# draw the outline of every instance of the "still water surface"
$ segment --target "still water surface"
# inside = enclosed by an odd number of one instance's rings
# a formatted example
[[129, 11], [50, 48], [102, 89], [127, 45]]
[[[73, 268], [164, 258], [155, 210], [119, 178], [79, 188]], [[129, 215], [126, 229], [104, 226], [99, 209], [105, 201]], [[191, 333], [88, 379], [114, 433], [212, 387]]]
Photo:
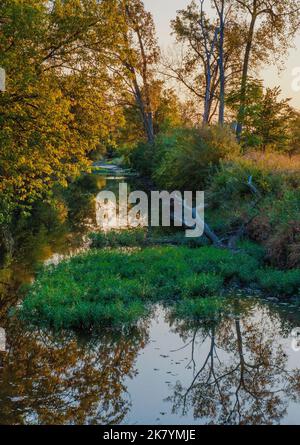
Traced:
[[[239, 295], [232, 298], [233, 314], [223, 319], [194, 322], [174, 319], [171, 308], [155, 306], [147, 318], [139, 321], [137, 326], [115, 330], [106, 330], [83, 337], [70, 332], [57, 334], [42, 330], [32, 330], [7, 314], [7, 304], [1, 306], [0, 318], [1, 326], [5, 327], [7, 340], [6, 353], [0, 353], [0, 424], [237, 424], [300, 424], [300, 353], [292, 350], [291, 330], [300, 325], [300, 306], [296, 303], [263, 300]], [[48, 249], [43, 249], [43, 260], [72, 253], [72, 249], [82, 248], [83, 233], [75, 235], [81, 242], [74, 243], [74, 233], [67, 233], [60, 244], [63, 248], [57, 250], [49, 244]], [[21, 261], [13, 271], [20, 281], [33, 278], [28, 262], [24, 258], [23, 267]], [[20, 296], [15, 292], [17, 285], [10, 288], [13, 305]], [[94, 222], [89, 218], [89, 226]]]
[[50, 332], [28, 330], [14, 321], [7, 330], [9, 347], [0, 375], [0, 424], [7, 424], [158, 424], [237, 424], [241, 423], [252, 424], [280, 423], [299, 424], [300, 380], [300, 354], [292, 350], [290, 332], [297, 321], [292, 307], [283, 309], [252, 298], [237, 298], [233, 300], [236, 307], [235, 316], [216, 321], [190, 322], [173, 319], [170, 309], [156, 306], [148, 318], [139, 322], [138, 326], [117, 332], [108, 330], [84, 338], [68, 333], [56, 336]]

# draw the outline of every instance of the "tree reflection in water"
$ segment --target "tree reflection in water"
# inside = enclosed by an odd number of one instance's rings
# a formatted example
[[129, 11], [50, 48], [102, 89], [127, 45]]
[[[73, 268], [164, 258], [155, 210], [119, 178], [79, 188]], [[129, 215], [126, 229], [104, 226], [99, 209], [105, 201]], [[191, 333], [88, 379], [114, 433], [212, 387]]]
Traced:
[[287, 408], [290, 401], [299, 401], [300, 391], [300, 373], [299, 369], [289, 370], [288, 365], [288, 359], [279, 340], [279, 334], [284, 328], [278, 314], [271, 312], [267, 306], [255, 305], [255, 317], [247, 307], [247, 304], [235, 301], [233, 309], [233, 316], [203, 323], [187, 322], [171, 319], [173, 329], [183, 337], [187, 347], [191, 352], [191, 365], [193, 369], [193, 377], [189, 386], [185, 387], [179, 382], [175, 385], [173, 394], [168, 400], [172, 402], [174, 414], [187, 415], [191, 410], [195, 419], [202, 419], [205, 423], [220, 424], [270, 424], [279, 423], [286, 413]]
[[[292, 352], [284, 342], [293, 327], [274, 305], [269, 306], [251, 299], [234, 299], [228, 302], [230, 316], [220, 315], [217, 319], [198, 322], [173, 318], [173, 310], [158, 306], [147, 320], [143, 320], [135, 327], [119, 330], [105, 330], [97, 336], [88, 335], [88, 340], [70, 333], [58, 337], [42, 330], [29, 331], [23, 328], [14, 320], [8, 320], [3, 326], [6, 330], [7, 348], [0, 374], [0, 424], [123, 424], [129, 418], [136, 422], [151, 418], [159, 412], [164, 412], [167, 420], [168, 412], [173, 411], [168, 420], [191, 423], [191, 416], [201, 423], [228, 424], [273, 424], [289, 418], [291, 401], [300, 403], [300, 371], [292, 368], [288, 355], [293, 356]], [[147, 392], [149, 377], [153, 385], [158, 384], [162, 390], [166, 389], [166, 396], [158, 391]], [[150, 408], [141, 404], [142, 397], [151, 397]], [[181, 345], [178, 352], [168, 349], [171, 345]], [[156, 374], [152, 381], [150, 365], [155, 366]], [[190, 351], [190, 358], [182, 358], [186, 351]], [[171, 381], [165, 382], [166, 370], [169, 377]]]
[[124, 382], [125, 378], [132, 378], [136, 374], [135, 361], [139, 350], [144, 347], [147, 340], [147, 328], [145, 322], [137, 328], [132, 328], [127, 332], [106, 332], [97, 338], [86, 342], [77, 338], [75, 334], [60, 338], [56, 338], [48, 332], [39, 331], [32, 332], [18, 331], [16, 327], [8, 329], [9, 350], [4, 362], [4, 367], [0, 371], [0, 424], [24, 424], [28, 423], [49, 424], [116, 424], [121, 422], [127, 414], [131, 406]]

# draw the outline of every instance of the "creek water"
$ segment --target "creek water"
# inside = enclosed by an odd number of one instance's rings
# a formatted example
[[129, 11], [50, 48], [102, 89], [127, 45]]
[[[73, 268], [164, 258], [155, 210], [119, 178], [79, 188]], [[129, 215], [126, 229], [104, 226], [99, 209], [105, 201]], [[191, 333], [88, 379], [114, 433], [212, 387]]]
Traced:
[[[31, 268], [32, 258], [29, 254], [34, 248], [34, 237], [10, 269], [11, 285], [2, 289], [0, 326], [5, 329], [5, 352], [0, 352], [0, 424], [265, 424], [300, 424], [300, 352], [296, 351], [292, 331], [300, 325], [300, 305], [295, 301], [282, 301], [275, 299], [262, 299], [237, 293], [231, 297], [233, 310], [230, 316], [214, 320], [188, 321], [175, 318], [171, 308], [160, 305], [154, 306], [147, 317], [139, 321], [137, 326], [92, 332], [81, 335], [70, 332], [56, 333], [26, 326], [11, 315], [9, 309], [23, 297], [19, 285], [35, 278]], [[93, 203], [85, 214], [84, 221], [79, 230], [65, 230], [36, 247], [40, 261], [55, 261], [88, 247], [85, 236], [95, 222]], [[99, 187], [116, 188], [119, 180], [98, 177]]]

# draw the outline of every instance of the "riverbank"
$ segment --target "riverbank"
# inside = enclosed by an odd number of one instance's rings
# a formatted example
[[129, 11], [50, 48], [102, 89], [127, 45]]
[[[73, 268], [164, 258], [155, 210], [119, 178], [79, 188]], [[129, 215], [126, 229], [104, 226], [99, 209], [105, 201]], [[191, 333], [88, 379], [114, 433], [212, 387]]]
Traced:
[[[145, 232], [141, 230], [103, 233], [94, 231], [92, 222], [95, 218], [94, 198], [100, 189], [118, 190], [119, 178], [108, 175], [85, 175], [76, 186], [67, 190], [69, 209], [61, 238], [53, 229], [50, 216], [45, 217], [45, 211], [36, 214], [35, 225], [28, 222], [22, 236], [27, 242], [18, 252], [17, 262], [11, 274], [15, 281], [7, 289], [5, 297], [6, 305], [1, 308], [1, 326], [6, 329], [7, 349], [0, 375], [0, 423], [33, 424], [97, 423], [103, 424], [136, 422], [205, 423], [210, 419], [210, 406], [206, 396], [209, 390], [214, 404], [213, 423], [222, 423], [225, 415], [230, 423], [238, 422], [236, 415], [250, 423], [252, 414], [257, 424], [258, 418], [272, 422], [294, 422], [298, 415], [299, 404], [294, 404], [300, 355], [291, 349], [292, 330], [300, 324], [299, 299], [270, 294], [268, 298], [237, 278], [229, 278], [231, 263], [228, 257], [215, 257], [208, 261], [214, 248], [203, 246], [204, 240], [187, 240], [182, 233], [167, 229]], [[244, 240], [238, 248], [260, 265], [264, 264], [264, 248]], [[35, 292], [33, 305], [24, 321], [11, 309]], [[239, 356], [241, 344], [251, 377], [240, 388], [240, 376], [245, 363]], [[221, 401], [238, 390], [241, 407], [237, 414], [234, 400], [224, 407]], [[92, 232], [91, 243], [85, 253], [79, 255], [73, 250], [82, 247], [82, 240]], [[214, 293], [192, 295], [198, 285], [207, 290], [213, 284], [209, 277], [214, 277]], [[45, 267], [44, 261], [50, 262], [54, 255], [60, 255], [57, 263]], [[217, 248], [217, 255], [231, 255], [230, 251]], [[270, 402], [278, 407], [268, 412], [264, 405]], [[185, 282], [185, 295], [174, 291]], [[201, 281], [188, 280], [191, 275], [207, 278]], [[234, 264], [242, 274], [240, 259]], [[56, 317], [57, 327], [50, 321], [49, 317]], [[89, 316], [78, 324], [78, 316]], [[258, 414], [257, 397], [261, 400]], [[253, 277], [245, 271], [245, 279]], [[69, 317], [67, 322], [61, 317], [65, 314]], [[207, 381], [211, 369], [214, 375]], [[225, 273], [228, 278], [218, 281]], [[248, 388], [254, 396], [249, 399]], [[177, 246], [167, 247], [168, 242]], [[278, 393], [283, 384], [285, 390]]]

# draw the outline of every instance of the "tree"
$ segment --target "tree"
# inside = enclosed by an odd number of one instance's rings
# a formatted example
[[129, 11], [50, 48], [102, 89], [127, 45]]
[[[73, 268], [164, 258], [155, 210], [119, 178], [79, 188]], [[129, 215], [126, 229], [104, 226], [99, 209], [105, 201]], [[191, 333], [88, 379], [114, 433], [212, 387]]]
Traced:
[[155, 68], [158, 61], [160, 52], [157, 43], [155, 33], [155, 26], [151, 14], [145, 10], [142, 0], [116, 0], [115, 7], [110, 9], [114, 21], [118, 23], [118, 27], [115, 34], [115, 44], [111, 49], [108, 60], [108, 64], [111, 70], [118, 79], [122, 81], [123, 89], [125, 92], [125, 98], [129, 93], [134, 99], [135, 105], [139, 111], [147, 140], [150, 144], [154, 143], [153, 113], [152, 94], [152, 84], [155, 79]]
[[[160, 132], [165, 132], [172, 128], [191, 124], [188, 118], [186, 118], [184, 109], [183, 108], [184, 104], [178, 98], [173, 89], [166, 89], [163, 81], [154, 81], [151, 85], [151, 102], [153, 121], [153, 130], [155, 138]], [[122, 122], [118, 129], [118, 133], [116, 138], [118, 146], [131, 148], [145, 139], [145, 132], [139, 109], [132, 103], [130, 95], [128, 95], [128, 99], [123, 102], [124, 105], [123, 110], [124, 122]]]
[[285, 52], [286, 48], [290, 45], [291, 38], [297, 30], [299, 22], [298, 18], [300, 9], [298, 0], [236, 0], [239, 9], [249, 17], [248, 28], [246, 37], [243, 66], [240, 90], [240, 104], [238, 114], [237, 136], [240, 140], [242, 134], [245, 116], [247, 83], [248, 81], [252, 52], [255, 45], [260, 45], [260, 58], [261, 62], [266, 61], [270, 54], [276, 55], [277, 59], [279, 54]]
[[227, 2], [215, 0], [213, 4], [217, 12], [217, 19], [209, 19], [204, 10], [204, 1], [200, 1], [200, 10], [195, 0], [184, 10], [179, 11], [176, 18], [171, 24], [178, 43], [182, 43], [182, 50], [178, 60], [164, 61], [167, 77], [178, 81], [199, 101], [203, 103], [203, 124], [210, 123], [214, 117], [219, 106], [219, 123], [224, 123], [225, 89], [229, 91], [235, 88], [241, 71], [241, 58], [243, 27], [239, 24], [233, 8], [225, 6]]
[[293, 116], [290, 123], [289, 143], [287, 149], [287, 151], [290, 157], [295, 154], [299, 154], [300, 152], [300, 113], [295, 112]]
[[[203, 10], [204, 0], [200, 0], [200, 17], [199, 24], [201, 31], [205, 53], [204, 55], [206, 60], [205, 67], [205, 95], [204, 106], [203, 121], [203, 125], [207, 125], [209, 121], [210, 107], [211, 98], [212, 92], [212, 71], [215, 71], [217, 74], [218, 65], [217, 61], [211, 62], [214, 55], [215, 49], [220, 32], [220, 28], [218, 27], [213, 28], [213, 26], [209, 28], [208, 22], [205, 18], [204, 12]], [[212, 35], [210, 37], [210, 30]]]
[[279, 98], [281, 91], [279, 87], [274, 88], [267, 88], [265, 94], [264, 94], [257, 114], [256, 114], [254, 122], [255, 132], [260, 141], [260, 146], [263, 151], [269, 146], [274, 146], [283, 151], [288, 139], [288, 130], [293, 111], [289, 104], [290, 99], [286, 99], [280, 100]]
[[220, 76], [220, 91], [219, 120], [219, 124], [222, 125], [224, 124], [225, 102], [225, 78], [224, 55], [224, 42], [226, 22], [225, 13], [225, 0], [217, 1], [219, 0], [214, 0], [214, 5], [217, 11], [219, 19], [219, 57], [218, 61]]
[[2, 235], [7, 241], [6, 246], [10, 245], [8, 230], [11, 212], [29, 212], [34, 201], [48, 198], [54, 184], [59, 183], [64, 184], [89, 165], [88, 154], [109, 136], [109, 130], [117, 119], [118, 109], [112, 112], [113, 99], [109, 91], [109, 78], [105, 65], [98, 66], [100, 75], [96, 78], [90, 60], [90, 55], [86, 48], [86, 37], [97, 24], [102, 31], [102, 53], [111, 40], [111, 36], [103, 25], [106, 4], [98, 5], [97, 0], [71, 0], [64, 2], [60, 1], [30, 0], [26, 3], [15, 0], [4, 0], [0, 6], [1, 27], [0, 42], [0, 65], [5, 68], [7, 75], [7, 87], [5, 92], [0, 94], [0, 199], [1, 203], [0, 220]]
[[[294, 113], [292, 108], [289, 104], [290, 99], [280, 99], [281, 91], [279, 87], [264, 89], [261, 81], [248, 81], [245, 97], [244, 112], [244, 132], [241, 141], [245, 147], [259, 147], [263, 152], [268, 147], [272, 147], [277, 150], [284, 151], [286, 150], [289, 139], [290, 126]], [[240, 104], [240, 97], [238, 92], [229, 98], [227, 102], [234, 110], [238, 111]]]

